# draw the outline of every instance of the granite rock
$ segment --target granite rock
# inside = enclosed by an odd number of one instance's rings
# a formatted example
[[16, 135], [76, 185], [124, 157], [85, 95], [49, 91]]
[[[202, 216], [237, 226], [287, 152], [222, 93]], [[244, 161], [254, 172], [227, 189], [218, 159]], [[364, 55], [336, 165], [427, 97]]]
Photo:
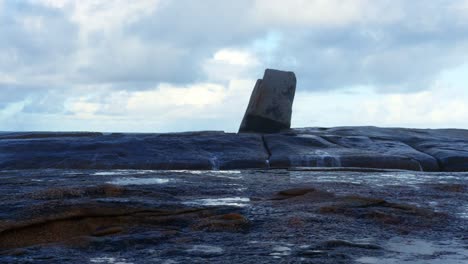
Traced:
[[265, 141], [268, 148], [272, 154], [269, 160], [271, 167], [276, 168], [305, 167], [355, 167], [378, 168], [393, 169], [420, 170], [420, 164], [415, 160], [411, 158], [399, 155], [393, 155], [356, 148], [350, 148], [335, 144], [319, 136], [313, 135], [288, 135], [274, 134], [265, 136]]
[[280, 133], [263, 135], [246, 133], [237, 134], [215, 131], [157, 134], [87, 133], [44, 133], [30, 132], [0, 133], [0, 169], [44, 169], [51, 168], [74, 169], [156, 169], [179, 170], [189, 169], [206, 170], [216, 170], [258, 168], [333, 167], [338, 168], [346, 167], [361, 168], [418, 170], [429, 171], [468, 171], [468, 131], [456, 129], [418, 129], [361, 127], [337, 127], [333, 128], [301, 128], [286, 130]]
[[294, 72], [289, 72], [267, 69], [265, 71], [263, 79], [259, 79], [256, 84], [253, 91], [245, 114], [239, 129], [240, 133], [250, 132], [261, 133], [275, 133], [281, 130], [290, 128], [291, 123], [292, 109], [296, 86], [296, 78]]
[[33, 133], [13, 133], [0, 136], [0, 169], [44, 169], [48, 168], [79, 169], [165, 169], [169, 170], [178, 169], [208, 170], [215, 169], [265, 168], [268, 155], [265, 151], [261, 136], [252, 134], [239, 135], [220, 132], [194, 132], [190, 133], [154, 134], [72, 134], [68, 136], [46, 137], [38, 133], [36, 138]]

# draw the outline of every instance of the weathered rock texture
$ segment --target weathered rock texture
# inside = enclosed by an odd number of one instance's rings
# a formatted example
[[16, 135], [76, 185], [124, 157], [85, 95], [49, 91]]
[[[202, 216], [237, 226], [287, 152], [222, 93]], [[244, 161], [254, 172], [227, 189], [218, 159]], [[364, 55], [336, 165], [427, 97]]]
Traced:
[[185, 169], [213, 170], [259, 168], [328, 167], [342, 167], [436, 171], [468, 171], [468, 130], [452, 129], [415, 129], [364, 127], [337, 127], [335, 128], [303, 128], [286, 130], [281, 133], [264, 135], [254, 134], [237, 134], [212, 131], [164, 134], [113, 134], [91, 133], [0, 133], [0, 169], [41, 169], [54, 168], [77, 169], [166, 169], [170, 170]]
[[[372, 151], [364, 148], [366, 147], [356, 148], [348, 147], [335, 144], [319, 136], [311, 135], [307, 135], [289, 136], [272, 134], [265, 137], [268, 147], [272, 154], [270, 158], [270, 166], [276, 168], [303, 167], [359, 167], [376, 168], [395, 169], [420, 170], [420, 163], [411, 157], [397, 154], [395, 155], [387, 154], [382, 151]], [[398, 146], [404, 150], [407, 146]]]
[[[325, 264], [348, 263], [465, 263], [468, 258], [468, 223], [466, 208], [468, 197], [468, 173], [432, 173], [397, 171], [378, 172], [275, 170], [212, 171], [74, 170], [32, 170], [0, 171], [0, 263], [201, 263], [321, 263]], [[359, 261], [371, 257], [369, 262]]]
[[359, 150], [364, 150], [387, 155], [404, 157], [418, 162], [421, 166], [421, 170], [430, 171], [468, 171], [468, 130], [456, 129], [418, 129], [396, 128], [362, 127], [337, 127], [333, 128], [305, 128], [293, 130], [299, 135], [309, 134], [318, 135], [330, 141], [342, 146]]
[[294, 72], [289, 72], [267, 69], [264, 74], [263, 79], [259, 79], [256, 84], [253, 91], [245, 114], [240, 127], [239, 132], [274, 133], [290, 128], [291, 123], [292, 107], [296, 86], [296, 78]]
[[16, 133], [0, 135], [0, 169], [74, 168], [79, 169], [165, 169], [169, 170], [180, 169], [193, 169], [200, 170], [246, 168], [266, 168], [268, 155], [265, 151], [261, 136], [252, 134], [239, 135], [213, 131], [202, 132], [163, 134], [109, 134], [105, 135], [100, 133]]

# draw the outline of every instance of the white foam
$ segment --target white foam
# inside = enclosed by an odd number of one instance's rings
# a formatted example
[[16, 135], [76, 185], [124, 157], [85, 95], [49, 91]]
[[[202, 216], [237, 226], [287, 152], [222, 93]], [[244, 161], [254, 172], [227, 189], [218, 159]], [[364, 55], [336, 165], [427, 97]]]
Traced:
[[217, 157], [214, 157], [210, 159], [210, 162], [212, 166], [213, 171], [214, 170], [219, 170], [219, 163]]
[[333, 155], [325, 151], [321, 150], [315, 150], [313, 152], [301, 155], [299, 155], [290, 158], [290, 162], [293, 167], [341, 167], [341, 160], [339, 156]]
[[221, 254], [225, 251], [220, 247], [208, 245], [195, 245], [190, 249], [186, 251], [191, 252], [197, 252], [209, 254]]
[[250, 201], [250, 199], [245, 197], [229, 197], [227, 198], [210, 198], [202, 199], [186, 202], [184, 202], [184, 204], [189, 205], [198, 205], [217, 206], [232, 206], [243, 207], [247, 206]]
[[180, 173], [199, 174], [239, 174], [242, 172], [238, 170], [172, 170], [168, 171], [166, 170], [161, 172], [176, 173]]
[[[454, 241], [437, 241], [437, 242], [418, 239], [410, 239], [396, 238], [389, 240], [384, 248], [399, 255], [392, 254], [390, 257], [373, 257], [367, 256], [356, 259], [357, 263], [372, 264], [382, 263], [385, 264], [395, 263], [416, 264], [445, 264], [449, 263], [458, 264], [462, 264], [466, 263], [466, 258], [468, 258], [468, 250], [464, 249], [462, 245]], [[427, 256], [432, 256], [438, 252], [444, 252], [448, 253], [436, 258], [427, 258]]]
[[320, 150], [316, 150], [314, 154], [318, 156], [317, 161], [317, 167], [341, 167], [341, 161], [339, 157], [337, 156], [331, 155], [327, 152]]
[[128, 262], [124, 259], [117, 259], [113, 257], [98, 257], [94, 258], [91, 258], [90, 261], [92, 263], [97, 263], [114, 264], [133, 264], [132, 262]]
[[99, 171], [92, 174], [92, 175], [101, 176], [123, 175], [130, 175], [139, 174], [137, 175], [146, 174], [155, 173], [159, 171], [151, 170], [110, 170], [108, 171]]
[[270, 253], [270, 256], [277, 256], [275, 257], [283, 256], [287, 256], [291, 254], [291, 248], [284, 246], [276, 246], [271, 250], [274, 252]]
[[464, 205], [466, 206], [462, 207], [462, 209], [460, 213], [458, 213], [459, 216], [464, 219], [468, 219], [468, 205]]
[[160, 184], [164, 184], [169, 182], [170, 180], [169, 179], [157, 178], [146, 178], [126, 177], [122, 177], [120, 178], [116, 178], [112, 180], [107, 182], [107, 183], [117, 185], [143, 185]]

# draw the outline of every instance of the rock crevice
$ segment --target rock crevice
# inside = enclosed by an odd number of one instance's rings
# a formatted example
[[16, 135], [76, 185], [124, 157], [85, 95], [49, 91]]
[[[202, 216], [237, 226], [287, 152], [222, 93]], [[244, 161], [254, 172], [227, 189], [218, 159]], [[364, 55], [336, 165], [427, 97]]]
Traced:
[[266, 136], [262, 135], [262, 141], [264, 148], [268, 155], [268, 157], [265, 162], [266, 162], [266, 163], [269, 169], [270, 167], [271, 169], [270, 163], [270, 159], [272, 154], [265, 139], [265, 137]]
[[154, 134], [107, 134], [62, 135], [43, 137], [37, 137], [32, 133], [9, 133], [5, 138], [0, 132], [0, 170], [33, 169], [133, 169], [190, 170], [220, 170], [260, 168], [329, 167], [344, 167], [386, 169], [394, 169], [434, 171], [468, 171], [468, 133], [454, 132], [450, 130], [429, 130], [365, 127], [338, 127], [325, 129], [321, 128], [305, 128], [291, 129], [277, 134], [263, 134], [211, 132]]

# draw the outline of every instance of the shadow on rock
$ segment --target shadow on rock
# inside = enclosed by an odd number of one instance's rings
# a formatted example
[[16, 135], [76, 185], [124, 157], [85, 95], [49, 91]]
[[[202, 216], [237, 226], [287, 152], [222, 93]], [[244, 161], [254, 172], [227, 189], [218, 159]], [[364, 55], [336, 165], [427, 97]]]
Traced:
[[322, 200], [328, 200], [334, 198], [335, 196], [334, 194], [329, 192], [323, 191], [310, 187], [306, 187], [304, 188], [294, 188], [281, 191], [280, 191], [270, 199], [273, 200], [286, 200], [295, 198], [302, 199], [319, 201]]
[[84, 187], [80, 188], [74, 187], [66, 188], [68, 187], [63, 187], [51, 188], [41, 191], [30, 194], [31, 198], [41, 200], [52, 200], [70, 198], [93, 197], [112, 197], [119, 196], [123, 195], [126, 189], [120, 186], [109, 184], [99, 185], [101, 186], [91, 187]]
[[196, 230], [200, 230], [216, 232], [228, 231], [233, 232], [240, 232], [245, 231], [249, 228], [249, 224], [250, 224], [249, 220], [242, 215], [237, 213], [230, 213], [228, 214], [220, 215], [204, 218], [199, 221], [193, 225], [192, 224], [192, 229]]
[[433, 185], [433, 188], [436, 190], [444, 192], [455, 193], [466, 193], [468, 190], [468, 189], [465, 185], [459, 184], [436, 184], [438, 185]]
[[76, 241], [85, 242], [89, 240], [88, 238], [107, 236], [117, 234], [126, 234], [142, 232], [156, 228], [171, 230], [183, 230], [190, 227], [201, 230], [238, 232], [248, 226], [248, 220], [242, 215], [235, 213], [225, 213], [231, 208], [223, 207], [197, 208], [176, 208], [172, 209], [146, 208], [138, 208], [109, 205], [81, 204], [83, 205], [74, 205], [74, 209], [58, 209], [56, 213], [39, 214], [38, 216], [24, 220], [0, 222], [0, 249], [6, 250], [50, 243], [76, 244]]
[[437, 213], [430, 209], [422, 208], [412, 205], [388, 202], [382, 199], [373, 198], [358, 196], [346, 196], [339, 198], [331, 204], [320, 208], [318, 212], [325, 214], [337, 214], [360, 219], [367, 219], [379, 222], [380, 223], [394, 225], [399, 225], [399, 227], [431, 227], [442, 220], [445, 215], [441, 213]]
[[[315, 212], [321, 215], [340, 215], [349, 218], [353, 218], [357, 220], [370, 220], [375, 223], [393, 226], [401, 231], [406, 232], [423, 228], [431, 228], [437, 225], [443, 224], [447, 218], [445, 214], [436, 212], [431, 209], [408, 204], [393, 202], [389, 202], [383, 199], [356, 195], [338, 196], [333, 193], [316, 189], [312, 187], [306, 187], [302, 188], [296, 188], [280, 191], [269, 199], [275, 201], [277, 206], [287, 206], [290, 211], [296, 210], [300, 213], [305, 212]], [[455, 192], [459, 189], [455, 187]]]

